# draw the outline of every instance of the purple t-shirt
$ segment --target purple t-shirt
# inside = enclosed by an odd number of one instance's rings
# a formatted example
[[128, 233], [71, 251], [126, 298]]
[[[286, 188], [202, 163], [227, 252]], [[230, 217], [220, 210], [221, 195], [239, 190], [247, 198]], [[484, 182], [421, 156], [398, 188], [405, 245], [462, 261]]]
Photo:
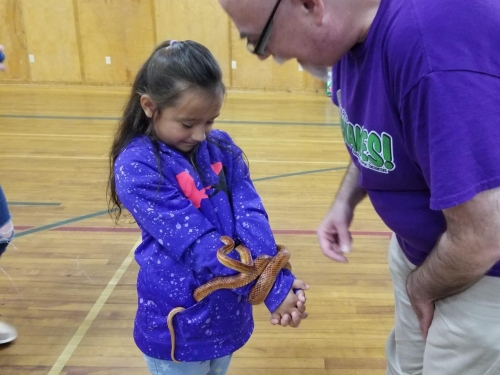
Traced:
[[[333, 100], [340, 108], [342, 133], [351, 156], [361, 172], [359, 183], [368, 193], [374, 207], [385, 223], [395, 232], [405, 254], [414, 265], [421, 264], [434, 247], [439, 237], [447, 227], [442, 210], [464, 203], [482, 191], [500, 186], [500, 148], [497, 144], [500, 136], [500, 0], [383, 0], [364, 43], [355, 46], [333, 69]], [[500, 263], [490, 270], [489, 275], [500, 276]]]

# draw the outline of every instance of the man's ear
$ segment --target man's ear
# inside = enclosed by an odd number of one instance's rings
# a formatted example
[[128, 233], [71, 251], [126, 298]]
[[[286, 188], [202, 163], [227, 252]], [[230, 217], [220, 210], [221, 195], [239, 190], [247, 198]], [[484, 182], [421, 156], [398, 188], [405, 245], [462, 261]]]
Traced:
[[322, 25], [325, 11], [325, 7], [324, 0], [291, 0], [296, 4], [301, 6], [305, 12], [312, 16], [316, 25]]
[[148, 118], [152, 118], [156, 110], [156, 105], [149, 95], [145, 94], [143, 94], [140, 99], [140, 103], [142, 108], [144, 112]]

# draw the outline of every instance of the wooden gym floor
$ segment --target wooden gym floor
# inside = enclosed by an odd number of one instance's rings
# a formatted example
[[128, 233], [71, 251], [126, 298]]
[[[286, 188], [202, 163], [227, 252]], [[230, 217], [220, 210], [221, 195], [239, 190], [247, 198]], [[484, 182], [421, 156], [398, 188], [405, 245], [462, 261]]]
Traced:
[[[105, 191], [108, 171], [107, 158], [111, 137], [129, 89], [122, 88], [25, 86], [1, 85], [0, 90], [0, 182], [6, 193], [17, 230], [17, 239], [0, 260], [0, 319], [17, 326], [20, 336], [14, 344], [0, 347], [0, 371], [1, 375], [60, 374], [148, 374], [140, 353], [133, 342], [132, 329], [136, 305], [135, 281], [138, 267], [133, 259], [133, 248], [139, 237], [137, 227], [127, 221], [116, 227], [108, 215]], [[235, 354], [229, 375], [385, 375], [384, 344], [393, 322], [393, 299], [386, 254], [390, 233], [377, 217], [366, 199], [357, 210], [353, 225], [354, 248], [348, 264], [336, 264], [321, 255], [314, 231], [329, 206], [349, 161], [342, 140], [337, 110], [325, 96], [315, 95], [229, 92], [218, 127], [229, 132], [248, 155], [255, 184], [265, 203], [278, 242], [291, 248], [294, 273], [311, 286], [308, 296], [309, 318], [297, 329], [270, 326], [268, 313], [262, 305], [255, 308], [256, 330], [248, 344]]]

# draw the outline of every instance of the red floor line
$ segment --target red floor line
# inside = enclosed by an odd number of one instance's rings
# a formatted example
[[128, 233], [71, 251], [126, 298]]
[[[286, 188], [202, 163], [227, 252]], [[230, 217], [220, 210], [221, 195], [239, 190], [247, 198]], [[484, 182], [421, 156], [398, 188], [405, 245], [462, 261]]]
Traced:
[[[107, 232], [130, 233], [139, 233], [141, 232], [139, 228], [106, 227], [65, 226], [54, 228], [49, 231], [69, 232]], [[273, 234], [290, 235], [316, 235], [316, 231], [312, 230], [299, 230], [275, 229]], [[364, 236], [391, 237], [392, 233], [388, 231], [353, 231], [350, 233], [354, 236]], [[16, 230], [19, 232], [33, 228], [33, 226], [16, 226]]]

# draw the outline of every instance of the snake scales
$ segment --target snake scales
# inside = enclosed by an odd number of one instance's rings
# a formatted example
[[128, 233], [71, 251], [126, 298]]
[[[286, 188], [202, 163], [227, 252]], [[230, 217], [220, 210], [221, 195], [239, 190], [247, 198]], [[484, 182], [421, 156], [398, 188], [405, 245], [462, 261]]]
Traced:
[[[222, 236], [221, 241], [225, 244], [217, 252], [217, 258], [219, 262], [229, 268], [239, 272], [237, 275], [220, 277], [217, 277], [200, 286], [194, 291], [193, 296], [196, 302], [199, 302], [211, 293], [220, 289], [233, 289], [242, 287], [258, 279], [251, 289], [248, 300], [253, 305], [263, 303], [272, 288], [277, 277], [282, 268], [292, 269], [289, 262], [290, 254], [289, 250], [279, 244], [277, 247], [277, 253], [274, 257], [266, 255], [262, 255], [253, 260], [249, 249], [242, 245], [235, 246], [234, 240], [227, 236]], [[184, 310], [184, 307], [177, 307], [170, 312], [167, 318], [167, 322], [171, 337], [172, 346], [171, 349], [171, 357], [174, 362], [178, 362], [175, 358], [175, 333], [173, 324], [173, 320], [176, 314]], [[234, 250], [238, 252], [240, 260], [230, 258], [227, 254]]]

